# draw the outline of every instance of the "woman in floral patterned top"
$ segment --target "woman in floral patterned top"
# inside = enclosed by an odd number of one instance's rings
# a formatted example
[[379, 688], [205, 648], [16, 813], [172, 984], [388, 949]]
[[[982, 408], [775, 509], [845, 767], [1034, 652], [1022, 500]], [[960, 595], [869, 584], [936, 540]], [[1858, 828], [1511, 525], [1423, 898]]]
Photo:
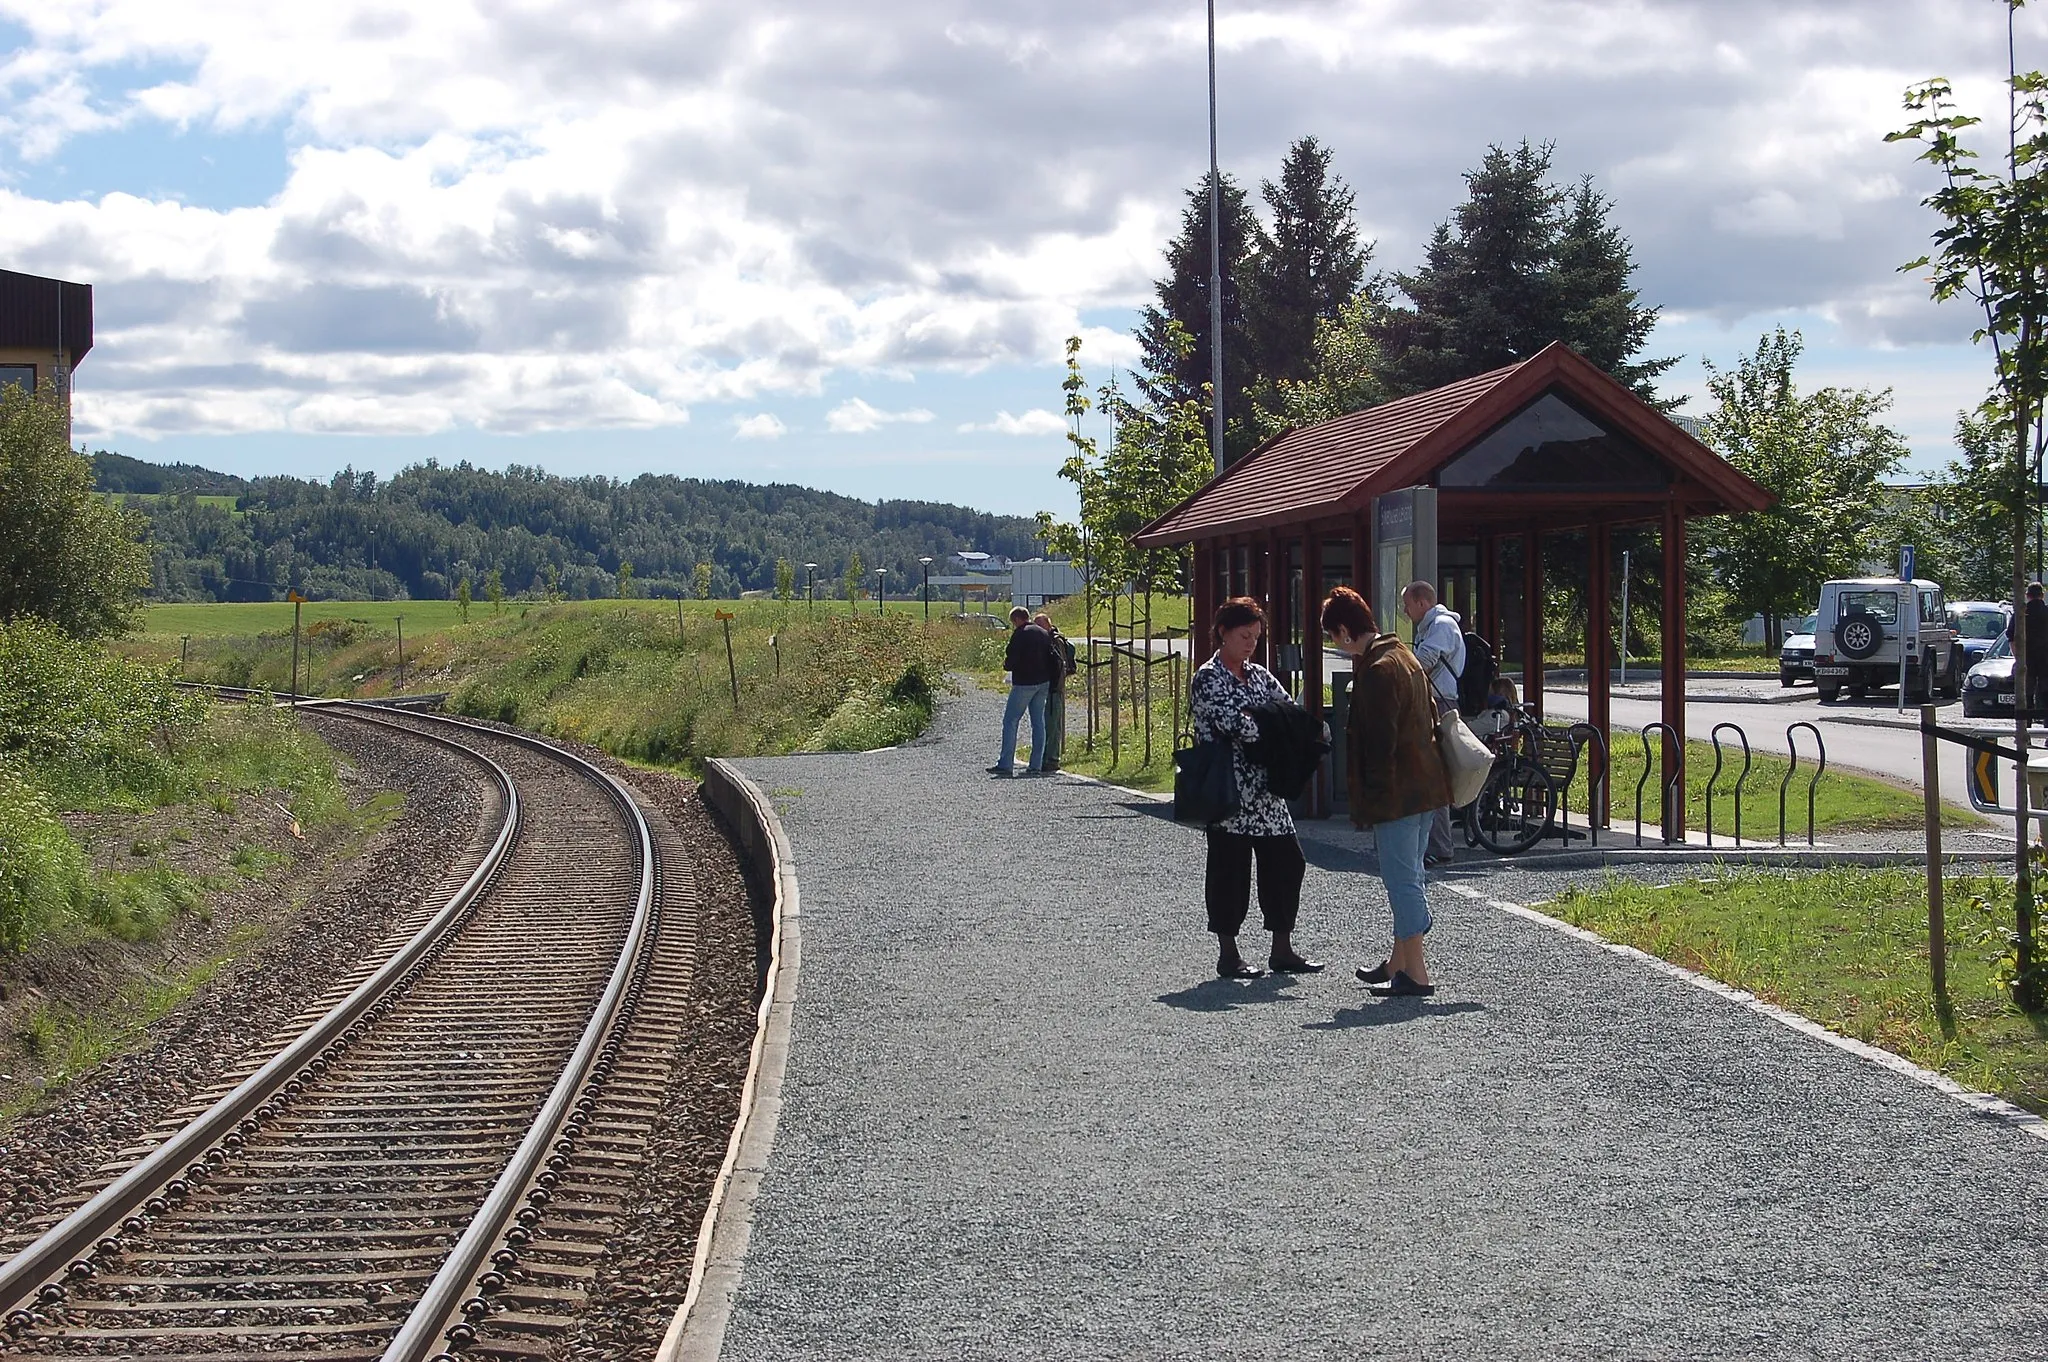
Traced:
[[1208, 826], [1205, 895], [1209, 930], [1219, 938], [1218, 975], [1228, 978], [1257, 978], [1265, 972], [1244, 961], [1235, 940], [1248, 913], [1255, 857], [1262, 924], [1273, 934], [1269, 964], [1275, 972], [1317, 972], [1324, 966], [1299, 955], [1291, 943], [1306, 865], [1287, 803], [1269, 790], [1266, 768], [1248, 759], [1243, 744], [1260, 736], [1249, 711], [1260, 705], [1289, 703], [1291, 697], [1269, 671], [1251, 660], [1264, 632], [1264, 614], [1255, 600], [1240, 597], [1225, 602], [1214, 619], [1215, 655], [1193, 673], [1191, 715], [1195, 741], [1229, 741], [1241, 807], [1230, 818]]

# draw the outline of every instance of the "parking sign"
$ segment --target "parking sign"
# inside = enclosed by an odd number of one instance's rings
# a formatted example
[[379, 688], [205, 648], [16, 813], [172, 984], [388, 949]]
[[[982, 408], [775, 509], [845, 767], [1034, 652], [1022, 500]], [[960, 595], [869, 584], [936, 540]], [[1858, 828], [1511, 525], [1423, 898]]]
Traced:
[[1899, 577], [1905, 581], [1913, 581], [1915, 574], [1915, 547], [1909, 544], [1902, 546], [1900, 553], [1900, 564]]

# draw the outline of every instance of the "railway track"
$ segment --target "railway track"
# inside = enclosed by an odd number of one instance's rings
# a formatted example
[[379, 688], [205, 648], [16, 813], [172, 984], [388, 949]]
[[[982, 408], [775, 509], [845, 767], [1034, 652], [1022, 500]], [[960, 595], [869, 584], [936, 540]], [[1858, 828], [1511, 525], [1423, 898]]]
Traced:
[[694, 963], [697, 899], [687, 855], [670, 825], [599, 768], [536, 740], [456, 720], [335, 705], [325, 711], [436, 743], [478, 767], [495, 789], [493, 812], [457, 863], [445, 900], [395, 936], [246, 1067], [165, 1128], [129, 1167], [110, 1167], [87, 1201], [0, 1266], [0, 1356], [175, 1356], [187, 1359], [537, 1357], [578, 1313], [660, 1110], [685, 1021], [681, 1003]]

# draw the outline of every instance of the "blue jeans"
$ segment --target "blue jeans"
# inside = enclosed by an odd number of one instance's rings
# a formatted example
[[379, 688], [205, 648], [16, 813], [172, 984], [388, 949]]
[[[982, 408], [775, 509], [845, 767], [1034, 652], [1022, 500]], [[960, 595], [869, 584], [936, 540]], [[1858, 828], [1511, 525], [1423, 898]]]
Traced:
[[1424, 889], [1424, 857], [1435, 810], [1373, 826], [1379, 871], [1392, 907], [1395, 939], [1401, 940], [1427, 933], [1433, 923]]
[[1041, 770], [1046, 752], [1046, 707], [1049, 682], [1032, 685], [1012, 685], [1006, 703], [1002, 725], [1002, 746], [997, 765], [1005, 773], [1013, 769], [1020, 721], [1028, 709], [1030, 722], [1032, 751], [1027, 769], [1033, 771]]

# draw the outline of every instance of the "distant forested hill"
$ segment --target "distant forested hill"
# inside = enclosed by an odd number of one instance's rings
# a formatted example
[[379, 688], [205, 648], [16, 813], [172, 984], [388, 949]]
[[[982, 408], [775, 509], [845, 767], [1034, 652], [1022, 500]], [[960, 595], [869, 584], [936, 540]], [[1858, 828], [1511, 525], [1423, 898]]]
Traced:
[[1026, 558], [1040, 550], [1032, 521], [941, 503], [890, 501], [877, 504], [799, 486], [644, 475], [626, 483], [603, 477], [565, 478], [514, 465], [501, 472], [427, 462], [385, 481], [347, 468], [325, 483], [286, 477], [242, 479], [187, 465], [160, 466], [105, 452], [94, 455], [97, 485], [148, 517], [156, 545], [152, 597], [161, 600], [268, 600], [295, 588], [312, 599], [448, 598], [466, 577], [480, 599], [488, 572], [499, 571], [507, 595], [544, 591], [551, 568], [567, 598], [613, 595], [621, 563], [630, 563], [636, 596], [688, 595], [697, 563], [713, 565], [713, 596], [773, 587], [778, 557], [798, 565], [816, 562], [819, 596], [839, 595], [841, 575], [856, 552], [865, 568], [887, 567], [890, 593], [911, 594], [919, 575], [917, 559], [968, 548]]

